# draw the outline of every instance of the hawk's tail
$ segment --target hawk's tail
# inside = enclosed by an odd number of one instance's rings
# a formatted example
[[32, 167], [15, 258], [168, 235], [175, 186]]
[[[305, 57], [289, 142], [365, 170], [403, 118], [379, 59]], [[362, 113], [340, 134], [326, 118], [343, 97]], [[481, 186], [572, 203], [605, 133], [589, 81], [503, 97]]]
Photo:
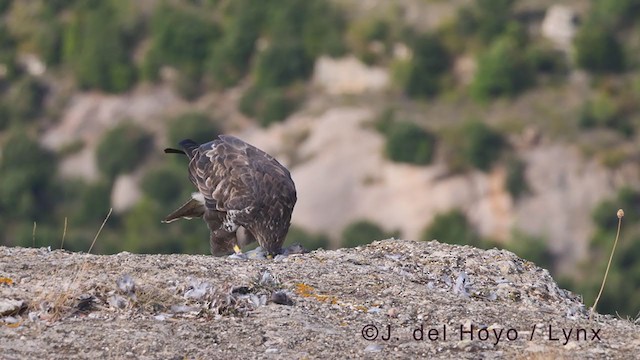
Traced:
[[189, 139], [187, 139], [182, 141], [178, 144], [180, 145], [182, 149], [166, 148], [164, 150], [165, 153], [170, 154], [168, 153], [182, 154], [187, 155], [190, 159], [192, 158], [195, 151], [199, 146], [199, 144]]
[[169, 223], [181, 218], [189, 219], [201, 217], [205, 214], [205, 206], [201, 200], [194, 195], [200, 193], [195, 193], [192, 198], [175, 211], [165, 217], [162, 221], [164, 223]]

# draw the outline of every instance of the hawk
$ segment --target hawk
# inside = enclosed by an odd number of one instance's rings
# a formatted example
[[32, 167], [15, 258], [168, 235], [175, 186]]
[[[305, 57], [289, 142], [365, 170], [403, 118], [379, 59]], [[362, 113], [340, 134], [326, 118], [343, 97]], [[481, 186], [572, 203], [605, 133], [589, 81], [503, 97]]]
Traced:
[[256, 240], [269, 257], [279, 254], [290, 226], [292, 212], [297, 199], [295, 185], [288, 170], [269, 154], [235, 137], [221, 134], [217, 139], [200, 145], [189, 139], [179, 142], [181, 150], [166, 148], [164, 153], [184, 153], [189, 159], [188, 169], [189, 178], [198, 190], [189, 201], [165, 218], [163, 222], [168, 223], [181, 218], [191, 218], [202, 217], [207, 224], [210, 231], [210, 246], [212, 255], [225, 255], [234, 250], [239, 253], [240, 247]]

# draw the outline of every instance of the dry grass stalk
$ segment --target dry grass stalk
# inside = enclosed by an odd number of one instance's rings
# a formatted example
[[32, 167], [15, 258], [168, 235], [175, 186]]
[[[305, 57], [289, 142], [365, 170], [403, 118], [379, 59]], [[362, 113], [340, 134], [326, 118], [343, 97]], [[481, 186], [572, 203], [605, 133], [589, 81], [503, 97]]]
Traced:
[[[68, 283], [65, 289], [54, 297], [51, 308], [53, 312], [52, 320], [60, 319], [68, 311], [75, 307], [72, 305], [67, 305], [72, 301], [74, 297], [70, 288], [74, 288], [78, 281], [80, 274], [86, 273], [87, 267], [90, 261], [85, 260], [74, 278], [70, 283]], [[89, 255], [111, 214], [113, 209], [111, 208], [105, 218], [94, 238], [88, 252]], [[63, 241], [66, 233], [66, 217], [65, 219], [65, 231], [63, 235]]]
[[32, 247], [35, 248], [35, 237], [37, 224], [34, 220], [33, 224], [32, 235]]
[[67, 227], [67, 217], [65, 217], [64, 221], [64, 225], [62, 238], [61, 242], [60, 249], [63, 249], [65, 237], [66, 237]]
[[97, 239], [105, 225], [109, 218], [111, 214], [113, 209], [111, 207], [108, 213], [98, 231], [95, 236], [91, 245], [88, 251], [88, 254], [90, 254], [93, 247]]
[[619, 237], [621, 226], [621, 221], [624, 216], [624, 212], [621, 208], [617, 212], [618, 222], [617, 231], [613, 246], [603, 279], [599, 292], [591, 309], [589, 319], [591, 320], [598, 303], [601, 296], [606, 283], [607, 278], [615, 251]]

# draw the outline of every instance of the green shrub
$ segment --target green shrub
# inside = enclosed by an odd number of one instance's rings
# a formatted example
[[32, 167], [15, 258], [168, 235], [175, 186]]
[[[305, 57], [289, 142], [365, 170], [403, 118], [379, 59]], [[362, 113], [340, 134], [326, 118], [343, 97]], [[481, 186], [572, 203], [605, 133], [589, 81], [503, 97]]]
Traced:
[[32, 77], [27, 76], [14, 83], [9, 92], [7, 102], [10, 116], [15, 122], [20, 123], [31, 120], [38, 116], [42, 113], [43, 102], [48, 90], [44, 84]]
[[[391, 26], [388, 21], [380, 18], [367, 18], [357, 21], [353, 21], [347, 32], [347, 38], [351, 49], [360, 60], [369, 65], [380, 63], [383, 58], [389, 55], [391, 43]], [[372, 44], [375, 42], [383, 46], [380, 52], [372, 50]]]
[[319, 0], [298, 1], [294, 0], [279, 0], [270, 3], [265, 15], [266, 22], [265, 27], [265, 32], [272, 41], [279, 39], [289, 38], [302, 43], [306, 55], [312, 59], [322, 54], [327, 54], [335, 56], [344, 53], [344, 45], [342, 41], [342, 36], [345, 26], [345, 19], [341, 12], [330, 2]]
[[625, 219], [635, 219], [640, 217], [640, 192], [624, 186], [623, 188], [619, 189], [614, 199], [608, 199], [603, 201], [594, 208], [592, 214], [592, 218], [597, 228], [611, 232], [615, 231], [618, 223], [618, 219], [616, 215], [617, 209], [622, 208], [625, 212]]
[[385, 152], [389, 159], [393, 161], [421, 165], [425, 165], [431, 163], [435, 149], [436, 137], [415, 124], [407, 122], [394, 122], [388, 127], [388, 131], [386, 135]]
[[191, 139], [199, 143], [205, 143], [214, 140], [221, 132], [217, 123], [204, 114], [195, 112], [189, 112], [172, 119], [169, 121], [168, 132], [168, 141], [170, 146], [174, 146], [184, 139]]
[[64, 32], [63, 43], [63, 57], [70, 65], [81, 87], [86, 88], [95, 88], [111, 92], [121, 92], [127, 90], [133, 85], [136, 78], [136, 70], [130, 58], [129, 50], [133, 46], [129, 42], [116, 11], [109, 2], [98, 2], [95, 7], [84, 6], [76, 9]]
[[614, 1], [591, 1], [590, 11], [585, 25], [590, 25], [592, 24], [614, 30], [621, 30], [630, 25], [633, 25], [637, 14], [640, 9], [640, 4], [634, 0], [618, 0]]
[[216, 83], [224, 87], [235, 85], [247, 72], [251, 58], [255, 50], [255, 43], [259, 36], [264, 21], [265, 3], [246, 0], [239, 0], [231, 3], [228, 8], [227, 20], [223, 25], [221, 39], [213, 45], [210, 57], [207, 61], [207, 66]]
[[633, 135], [634, 131], [633, 125], [627, 117], [623, 113], [622, 109], [615, 99], [605, 94], [601, 94], [594, 97], [585, 103], [580, 111], [579, 122], [580, 127], [586, 129], [599, 127], [612, 129], [617, 131], [624, 135], [629, 136]]
[[413, 45], [413, 56], [406, 77], [407, 82], [404, 86], [406, 93], [412, 97], [430, 97], [436, 95], [442, 87], [442, 79], [444, 75], [450, 67], [451, 57], [439, 39], [432, 35], [423, 35], [416, 40]]
[[239, 101], [238, 107], [241, 112], [246, 115], [250, 117], [256, 117], [258, 110], [258, 105], [263, 95], [261, 89], [254, 86], [247, 89], [242, 96]]
[[189, 199], [188, 195], [190, 191], [195, 191], [191, 183], [187, 180], [184, 169], [170, 165], [173, 163], [168, 163], [167, 165], [150, 169], [144, 176], [141, 183], [141, 186], [146, 196], [168, 210], [178, 206], [185, 202]]
[[291, 38], [290, 39], [278, 40], [268, 46], [270, 47], [258, 54], [255, 68], [256, 82], [257, 86], [269, 89], [277, 87], [282, 87], [290, 84], [297, 80], [303, 80], [309, 76], [313, 66], [313, 60], [306, 53], [302, 43]]
[[531, 65], [527, 60], [523, 50], [511, 36], [503, 36], [495, 41], [486, 52], [479, 57], [477, 69], [473, 80], [470, 86], [471, 95], [478, 101], [486, 101], [499, 96], [514, 96], [533, 84], [534, 77]]
[[387, 107], [381, 112], [374, 122], [374, 126], [376, 130], [380, 133], [384, 135], [390, 132], [391, 129], [395, 123], [395, 109], [391, 107]]
[[139, 126], [129, 122], [125, 122], [115, 127], [106, 133], [101, 140], [96, 150], [96, 157], [99, 169], [107, 176], [111, 179], [122, 173], [126, 173], [135, 169], [145, 158], [152, 147], [153, 141], [152, 136]]
[[519, 198], [530, 190], [527, 182], [525, 177], [526, 165], [522, 160], [516, 157], [510, 157], [506, 163], [506, 187], [509, 192], [514, 199], [518, 199]]
[[581, 26], [579, 31], [575, 38], [576, 60], [578, 66], [588, 71], [596, 73], [603, 73], [620, 72], [624, 70], [624, 57], [623, 48], [617, 39], [613, 31], [598, 24], [592, 21]]
[[321, 234], [314, 234], [310, 233], [299, 227], [291, 226], [287, 235], [286, 240], [287, 244], [293, 244], [297, 243], [303, 246], [306, 250], [311, 251], [321, 248], [325, 249], [329, 249], [330, 242], [328, 236]]
[[111, 187], [108, 181], [100, 181], [95, 183], [78, 185], [79, 201], [73, 203], [77, 204], [74, 209], [71, 209], [70, 216], [71, 224], [89, 227], [93, 229], [99, 226], [101, 221], [105, 218], [110, 208]]
[[47, 216], [51, 206], [52, 186], [56, 171], [56, 160], [53, 154], [40, 146], [37, 142], [25, 133], [18, 132], [10, 135], [6, 140], [2, 149], [0, 160], [0, 209], [6, 218], [26, 218], [39, 220]]
[[559, 77], [563, 77], [567, 75], [569, 71], [569, 65], [567, 62], [567, 58], [565, 54], [559, 50], [547, 46], [533, 45], [526, 48], [525, 61], [531, 65], [532, 70], [537, 73]]
[[172, 6], [164, 4], [156, 9], [152, 21], [151, 46], [145, 55], [140, 71], [142, 77], [146, 80], [154, 82], [160, 78], [160, 70], [163, 65], [169, 65], [177, 71], [171, 79], [171, 85], [175, 92], [185, 99], [191, 101], [196, 99], [203, 93], [206, 82], [202, 80], [205, 67], [211, 48], [220, 35], [220, 30], [213, 22], [194, 10], [190, 11], [184, 10], [183, 6]]
[[9, 128], [10, 124], [11, 124], [10, 111], [9, 107], [7, 106], [5, 102], [0, 100], [0, 132], [1, 132]]
[[399, 236], [399, 232], [395, 231], [389, 233], [384, 231], [381, 227], [376, 224], [366, 220], [361, 220], [350, 224], [342, 231], [342, 247], [354, 247], [367, 244], [377, 240], [381, 240]]
[[447, 160], [450, 166], [454, 171], [462, 171], [469, 168], [476, 168], [483, 171], [488, 171], [491, 167], [500, 157], [507, 144], [502, 134], [493, 129], [481, 121], [475, 120], [467, 122], [453, 132], [449, 138], [448, 145], [450, 153]]
[[152, 48], [147, 55], [154, 57], [150, 61], [172, 65], [177, 68], [191, 78], [200, 76], [205, 62], [214, 43], [220, 36], [221, 30], [203, 13], [184, 10], [184, 6], [172, 6], [165, 3], [156, 8], [151, 21], [151, 34]]
[[0, 0], [0, 15], [3, 15], [11, 6], [13, 2], [13, 0]]
[[257, 118], [258, 122], [264, 127], [267, 127], [273, 123], [284, 120], [295, 111], [300, 101], [294, 90], [291, 95], [280, 89], [266, 89], [257, 87], [253, 87], [248, 89], [240, 100], [239, 107], [240, 111], [248, 116]]
[[425, 241], [437, 240], [445, 243], [463, 245], [469, 245], [479, 247], [481, 244], [481, 239], [473, 227], [468, 221], [464, 213], [456, 209], [448, 212], [439, 214], [435, 216], [431, 224], [425, 229], [421, 238]]
[[497, 38], [505, 33], [512, 22], [512, 10], [515, 0], [480, 0], [473, 2], [473, 6], [459, 8], [456, 20], [456, 28], [461, 37], [473, 37], [477, 38], [484, 44], [489, 44]]
[[554, 260], [554, 256], [549, 249], [545, 240], [539, 237], [529, 235], [519, 231], [514, 231], [510, 240], [507, 244], [506, 248], [522, 258], [533, 262], [540, 267], [550, 270], [553, 270]]

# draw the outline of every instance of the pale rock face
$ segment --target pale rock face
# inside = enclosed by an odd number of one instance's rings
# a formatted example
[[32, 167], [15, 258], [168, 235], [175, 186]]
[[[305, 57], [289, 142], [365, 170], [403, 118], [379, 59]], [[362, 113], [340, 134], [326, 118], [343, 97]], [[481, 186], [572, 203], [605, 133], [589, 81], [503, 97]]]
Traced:
[[[518, 228], [528, 233], [546, 237], [552, 252], [562, 257], [561, 270], [569, 270], [578, 261], [586, 258], [591, 234], [593, 229], [591, 218], [591, 210], [603, 200], [613, 196], [618, 188], [626, 184], [639, 184], [637, 172], [626, 165], [614, 172], [607, 170], [595, 160], [584, 159], [577, 149], [565, 145], [555, 144], [547, 144], [543, 146], [538, 146], [522, 154], [527, 165], [526, 176], [532, 194], [524, 197], [515, 209], [514, 222]], [[615, 219], [617, 208], [611, 208], [611, 216]]]
[[137, 181], [133, 175], [120, 175], [116, 180], [113, 187], [111, 195], [111, 205], [115, 213], [120, 213], [129, 209], [135, 205], [138, 202], [142, 195]]
[[19, 56], [19, 61], [25, 68], [27, 72], [31, 75], [36, 76], [40, 76], [44, 74], [46, 70], [46, 66], [40, 58], [35, 55], [31, 54], [25, 54]]
[[571, 47], [572, 41], [577, 31], [577, 14], [568, 6], [555, 4], [549, 7], [543, 21], [541, 30], [543, 36], [549, 39], [562, 50], [569, 51]]
[[84, 149], [77, 154], [66, 157], [61, 163], [60, 172], [63, 177], [78, 177], [91, 181], [98, 178], [97, 165], [93, 153], [104, 133], [125, 120], [130, 120], [155, 133], [162, 133], [163, 124], [159, 119], [163, 118], [167, 111], [183, 104], [182, 100], [166, 87], [158, 87], [151, 89], [141, 89], [130, 94], [114, 95], [106, 95], [98, 92], [82, 93], [73, 96], [69, 102], [59, 123], [54, 127], [45, 132], [41, 138], [42, 145], [49, 149], [58, 150], [76, 141], [83, 141]]
[[329, 94], [334, 95], [359, 94], [367, 92], [372, 92], [383, 91], [389, 86], [390, 78], [387, 70], [380, 67], [369, 67], [353, 56], [337, 59], [323, 56], [316, 61], [313, 78], [313, 83], [323, 89]]
[[[489, 172], [472, 171], [465, 174], [450, 175], [445, 164], [439, 163], [424, 167], [390, 162], [384, 156], [384, 138], [366, 123], [375, 114], [366, 108], [345, 107], [332, 109], [318, 115], [295, 115], [286, 122], [271, 127], [264, 131], [247, 131], [239, 136], [270, 153], [290, 168], [298, 193], [298, 201], [293, 213], [292, 223], [309, 231], [326, 233], [333, 238], [335, 247], [344, 227], [357, 220], [366, 219], [377, 223], [388, 231], [399, 229], [405, 239], [420, 239], [422, 233], [437, 214], [454, 209], [461, 209], [481, 235], [500, 241], [509, 239], [515, 228], [532, 235], [541, 236], [548, 240], [552, 252], [563, 259], [561, 271], [571, 271], [578, 262], [586, 258], [591, 230], [591, 209], [601, 201], [613, 195], [619, 186], [640, 182], [632, 164], [613, 173], [594, 160], [585, 159], [577, 149], [568, 145], [550, 144], [536, 136], [533, 142], [531, 131], [525, 131], [514, 148], [526, 164], [525, 176], [531, 191], [515, 201], [505, 187], [506, 170], [498, 165]], [[288, 140], [300, 133], [307, 134], [292, 151], [300, 160], [293, 164], [283, 149]], [[617, 208], [612, 210], [613, 217]]]
[[309, 136], [297, 147], [296, 155], [303, 161], [290, 168], [298, 193], [298, 202], [294, 210], [292, 222], [297, 226], [316, 232], [324, 232], [337, 239], [344, 227], [357, 220], [365, 219], [376, 222], [389, 231], [399, 229], [405, 238], [418, 239], [425, 227], [438, 213], [461, 207], [482, 233], [498, 239], [505, 239], [510, 233], [512, 218], [504, 215], [511, 213], [513, 204], [509, 195], [504, 189], [504, 171], [499, 169], [487, 175], [480, 172], [474, 172], [469, 175], [446, 176], [447, 168], [440, 164], [425, 167], [394, 163], [384, 159], [384, 138], [366, 123], [374, 116], [369, 110], [358, 108], [335, 108], [312, 119], [297, 115], [284, 125], [271, 128], [259, 136], [254, 133], [243, 134], [246, 140], [268, 151], [275, 149], [274, 144], [281, 143], [290, 135], [287, 130], [300, 132], [305, 128]]

